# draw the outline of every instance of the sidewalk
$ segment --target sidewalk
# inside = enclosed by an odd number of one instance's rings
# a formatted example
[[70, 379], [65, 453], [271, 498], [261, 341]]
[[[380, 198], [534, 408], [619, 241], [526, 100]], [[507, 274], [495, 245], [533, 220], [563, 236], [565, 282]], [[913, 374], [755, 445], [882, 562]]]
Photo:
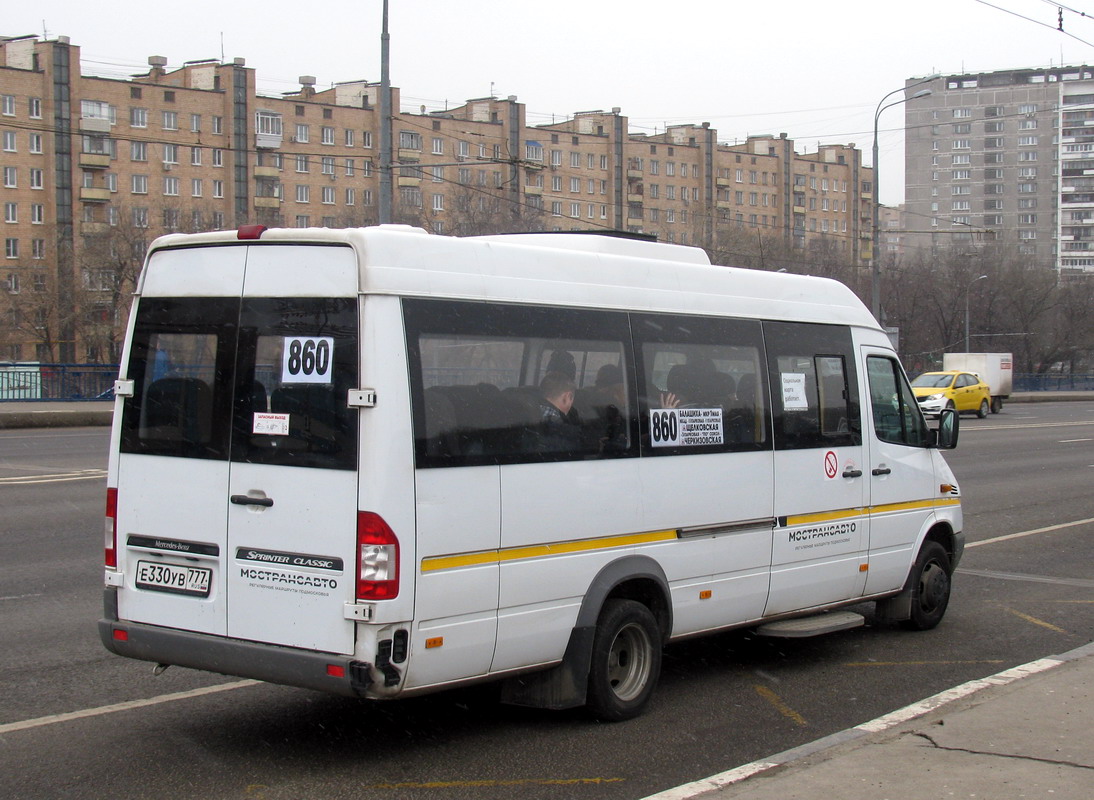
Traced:
[[[113, 401], [0, 401], [0, 429], [23, 428], [94, 426], [107, 426], [111, 424], [114, 405]], [[1039, 392], [1017, 393], [1011, 396], [1006, 405], [1017, 403], [1075, 401], [1094, 401], [1094, 391], [1074, 391], [1070, 392]]]
[[882, 800], [889, 798], [949, 798], [1090, 800], [1094, 793], [1094, 648], [1094, 644], [965, 684], [894, 713], [796, 749], [697, 782], [652, 795], [644, 800], [682, 800], [699, 797], [703, 800]]

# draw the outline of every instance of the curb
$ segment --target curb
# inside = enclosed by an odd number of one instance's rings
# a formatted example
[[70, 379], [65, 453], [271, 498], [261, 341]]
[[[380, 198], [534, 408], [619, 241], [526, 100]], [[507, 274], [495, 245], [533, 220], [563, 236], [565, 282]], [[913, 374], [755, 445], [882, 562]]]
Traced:
[[54, 409], [5, 412], [0, 406], [0, 429], [29, 428], [64, 427], [110, 426], [113, 418], [113, 409], [104, 411], [91, 409], [83, 410]]
[[740, 783], [744, 780], [834, 747], [885, 731], [898, 725], [921, 717], [956, 700], [968, 697], [987, 688], [1005, 686], [1027, 677], [1048, 671], [1065, 663], [1094, 655], [1094, 642], [1061, 654], [1047, 657], [1014, 667], [984, 678], [967, 682], [875, 719], [757, 761], [696, 781], [646, 796], [641, 800], [690, 800]]

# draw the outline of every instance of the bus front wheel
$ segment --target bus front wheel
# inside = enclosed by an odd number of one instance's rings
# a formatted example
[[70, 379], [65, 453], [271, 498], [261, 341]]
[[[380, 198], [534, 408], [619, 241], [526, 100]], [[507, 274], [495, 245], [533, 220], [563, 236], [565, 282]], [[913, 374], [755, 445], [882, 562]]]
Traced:
[[599, 617], [594, 638], [588, 684], [587, 706], [597, 718], [608, 721], [621, 721], [635, 717], [643, 712], [649, 701], [658, 680], [661, 664], [660, 631], [655, 618], [647, 607], [633, 600], [613, 599], [606, 603]]

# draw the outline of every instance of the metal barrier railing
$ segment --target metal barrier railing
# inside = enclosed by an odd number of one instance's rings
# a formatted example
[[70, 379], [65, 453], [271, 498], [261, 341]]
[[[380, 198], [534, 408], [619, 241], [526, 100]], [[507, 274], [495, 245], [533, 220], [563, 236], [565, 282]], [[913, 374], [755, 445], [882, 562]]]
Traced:
[[118, 372], [118, 366], [110, 364], [73, 364], [0, 362], [0, 401], [34, 401], [63, 400], [78, 401], [105, 400], [113, 398], [113, 384]]

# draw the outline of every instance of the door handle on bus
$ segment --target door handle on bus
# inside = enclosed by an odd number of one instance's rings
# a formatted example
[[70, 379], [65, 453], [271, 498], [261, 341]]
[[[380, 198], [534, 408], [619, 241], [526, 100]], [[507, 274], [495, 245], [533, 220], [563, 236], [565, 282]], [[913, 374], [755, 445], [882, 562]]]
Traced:
[[891, 474], [891, 468], [885, 467], [880, 467], [872, 470], [872, 475], [879, 476]]
[[274, 502], [272, 498], [264, 497], [253, 497], [246, 495], [230, 495], [230, 502], [239, 505], [254, 505], [266, 507], [271, 507]]
[[847, 478], [856, 478], [862, 476], [862, 471], [858, 469], [847, 469], [842, 473], [842, 477]]

